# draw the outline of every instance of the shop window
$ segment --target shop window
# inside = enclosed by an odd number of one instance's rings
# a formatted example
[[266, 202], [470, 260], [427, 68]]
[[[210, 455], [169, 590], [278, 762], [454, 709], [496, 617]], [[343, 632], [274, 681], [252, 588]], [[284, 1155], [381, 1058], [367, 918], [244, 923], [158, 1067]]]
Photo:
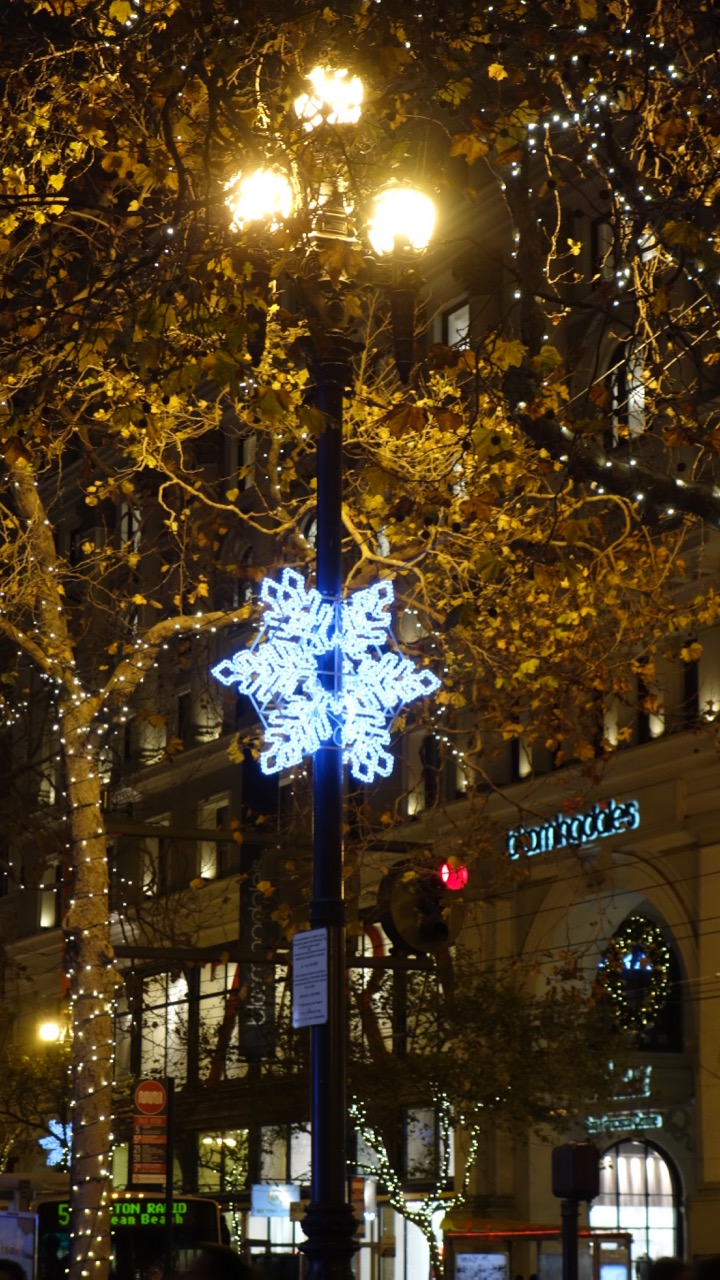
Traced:
[[647, 1141], [629, 1141], [616, 1144], [605, 1152], [601, 1161], [600, 1180], [600, 1193], [589, 1208], [589, 1221], [592, 1229], [628, 1231], [632, 1234], [632, 1254], [634, 1261], [682, 1255], [680, 1179], [671, 1158]]
[[261, 1148], [260, 1152], [261, 1182], [300, 1185], [309, 1185], [311, 1178], [311, 1134], [309, 1126], [289, 1125], [266, 1126], [261, 1129]]
[[[409, 1107], [404, 1110], [403, 1122], [404, 1140], [404, 1167], [406, 1181], [413, 1183], [429, 1183], [436, 1182], [440, 1174], [441, 1164], [445, 1153], [441, 1131], [436, 1110], [431, 1107]], [[452, 1152], [450, 1152], [449, 1168], [452, 1168]], [[453, 1130], [448, 1130], [451, 1143]]]
[[248, 1179], [248, 1130], [242, 1129], [218, 1131], [200, 1134], [198, 1146], [198, 1191], [207, 1194], [224, 1194], [238, 1192], [246, 1187]]

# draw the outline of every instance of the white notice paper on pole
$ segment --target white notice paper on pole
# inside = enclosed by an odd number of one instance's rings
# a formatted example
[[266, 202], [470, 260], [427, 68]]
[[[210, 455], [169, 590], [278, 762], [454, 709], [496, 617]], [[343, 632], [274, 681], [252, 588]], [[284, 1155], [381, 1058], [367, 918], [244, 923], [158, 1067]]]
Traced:
[[298, 1028], [325, 1024], [328, 1017], [328, 976], [327, 929], [323, 927], [295, 934], [292, 941], [293, 973], [293, 1027]]

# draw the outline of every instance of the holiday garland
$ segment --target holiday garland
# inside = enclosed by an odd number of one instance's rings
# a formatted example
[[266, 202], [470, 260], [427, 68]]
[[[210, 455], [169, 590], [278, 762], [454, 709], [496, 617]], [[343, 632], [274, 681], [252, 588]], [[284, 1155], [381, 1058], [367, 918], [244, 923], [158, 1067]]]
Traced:
[[668, 999], [670, 987], [669, 976], [670, 952], [659, 928], [644, 918], [636, 916], [630, 918], [615, 935], [604, 954], [599, 966], [598, 981], [603, 994], [608, 998], [619, 1023], [626, 1030], [636, 1033], [651, 1028]]

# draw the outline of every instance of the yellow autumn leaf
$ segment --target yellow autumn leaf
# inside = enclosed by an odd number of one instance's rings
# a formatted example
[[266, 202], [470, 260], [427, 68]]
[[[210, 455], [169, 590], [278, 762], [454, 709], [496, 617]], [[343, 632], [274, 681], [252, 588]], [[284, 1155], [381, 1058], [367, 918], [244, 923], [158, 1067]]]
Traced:
[[138, 605], [143, 605], [147, 603], [146, 599], [141, 593], [136, 593], [132, 598], [132, 603]]
[[112, 0], [109, 11], [110, 17], [120, 24], [124, 24], [130, 20], [133, 16], [133, 9], [130, 0]]
[[525, 345], [518, 339], [499, 340], [495, 343], [492, 353], [495, 363], [502, 369], [507, 369], [511, 367], [519, 367], [522, 363], [526, 353]]
[[464, 156], [470, 166], [471, 165], [488, 154], [489, 150], [489, 145], [486, 139], [476, 134], [458, 134], [453, 139], [450, 152], [451, 156]]
[[500, 81], [507, 78], [508, 74], [505, 68], [500, 63], [492, 63], [488, 68], [488, 77], [494, 80]]
[[680, 649], [680, 657], [685, 663], [689, 663], [697, 661], [701, 658], [703, 651], [703, 646], [699, 643], [695, 641]]

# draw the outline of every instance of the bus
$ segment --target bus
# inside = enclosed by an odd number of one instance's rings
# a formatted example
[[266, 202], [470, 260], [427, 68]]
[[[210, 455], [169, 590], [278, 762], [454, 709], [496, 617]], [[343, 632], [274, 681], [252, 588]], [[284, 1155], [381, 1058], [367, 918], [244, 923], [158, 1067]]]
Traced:
[[[166, 1204], [163, 1192], [124, 1191], [111, 1193], [111, 1251], [110, 1274], [113, 1280], [160, 1280], [164, 1277], [167, 1242], [166, 1221]], [[225, 1243], [219, 1205], [210, 1199], [178, 1193], [173, 1200], [172, 1248], [175, 1273], [186, 1272], [202, 1245]], [[69, 1264], [70, 1205], [68, 1198], [43, 1198], [34, 1205], [37, 1221], [37, 1280], [66, 1280]]]

